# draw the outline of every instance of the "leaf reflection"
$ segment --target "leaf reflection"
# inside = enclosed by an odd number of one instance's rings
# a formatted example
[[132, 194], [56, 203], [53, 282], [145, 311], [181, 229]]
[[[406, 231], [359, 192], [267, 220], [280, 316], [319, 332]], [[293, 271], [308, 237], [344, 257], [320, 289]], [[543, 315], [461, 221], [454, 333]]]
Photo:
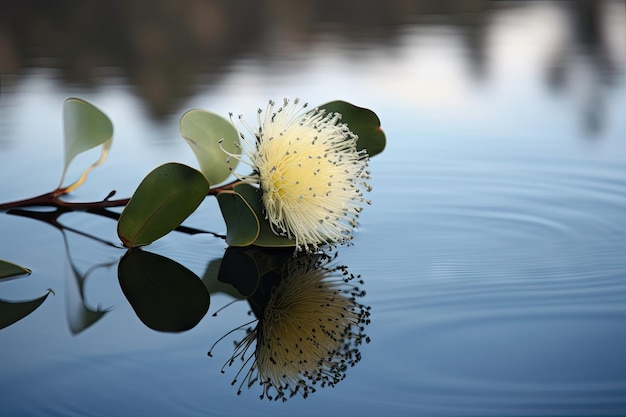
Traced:
[[[222, 371], [240, 361], [231, 385], [238, 385], [237, 394], [244, 388], [261, 387], [260, 399], [283, 400], [299, 394], [305, 397], [322, 387], [333, 387], [345, 378], [348, 370], [361, 360], [360, 345], [370, 342], [365, 330], [370, 321], [370, 307], [359, 302], [366, 293], [362, 289], [363, 281], [337, 262], [337, 253], [294, 254], [293, 248], [228, 247], [222, 257], [210, 260], [202, 278], [172, 259], [136, 248], [127, 251], [118, 263], [118, 280], [123, 293], [141, 322], [153, 330], [164, 332], [181, 332], [194, 328], [205, 316], [210, 306], [210, 294], [225, 293], [237, 301], [246, 300], [255, 318], [218, 338], [209, 351], [209, 356], [216, 343], [245, 328], [246, 332], [222, 367]], [[74, 280], [69, 278], [66, 300], [69, 324], [73, 334], [78, 334], [99, 321], [110, 309], [93, 309], [86, 306], [84, 290], [85, 282], [98, 269], [111, 266], [111, 262], [94, 264], [85, 270], [79, 270], [72, 259], [67, 231], [95, 240], [106, 246], [121, 249], [114, 244], [60, 224], [58, 218], [64, 210], [51, 212], [16, 211], [12, 213], [44, 221], [61, 231]], [[5, 303], [14, 318], [0, 323], [5, 328], [33, 311], [44, 301], [45, 297], [16, 306]]]
[[107, 262], [92, 266], [82, 273], [73, 260], [71, 253], [67, 235], [64, 229], [60, 229], [62, 234], [66, 250], [67, 258], [74, 280], [67, 276], [66, 293], [66, 311], [68, 324], [72, 334], [76, 335], [84, 331], [100, 320], [107, 313], [112, 309], [110, 308], [92, 307], [88, 305], [84, 291], [86, 282], [90, 275], [98, 269], [111, 267], [114, 263]]
[[89, 328], [102, 318], [111, 310], [110, 308], [92, 307], [87, 304], [84, 290], [86, 282], [90, 275], [98, 269], [112, 266], [113, 262], [105, 262], [91, 266], [82, 272], [73, 259], [68, 238], [68, 232], [91, 239], [111, 247], [117, 247], [115, 244], [59, 223], [59, 217], [68, 211], [58, 208], [53, 211], [10, 210], [8, 213], [45, 222], [60, 231], [62, 236], [66, 254], [73, 280], [68, 275], [66, 289], [66, 312], [68, 325], [72, 334], [77, 335]]
[[[209, 294], [205, 285], [199, 277], [178, 263], [162, 256], [138, 250], [131, 250], [118, 263], [118, 277], [124, 294], [141, 321], [148, 327], [158, 331], [169, 332], [179, 332], [191, 329], [205, 316], [209, 306]], [[71, 254], [68, 232], [93, 240], [109, 247], [120, 248], [115, 244], [60, 223], [58, 218], [68, 211], [58, 208], [52, 211], [11, 210], [9, 213], [42, 221], [54, 227], [61, 232], [72, 277], [68, 276], [66, 288], [66, 303], [67, 321], [72, 334], [77, 335], [98, 322], [112, 308], [90, 307], [85, 297], [85, 283], [96, 270], [113, 266], [116, 262], [104, 262], [92, 265], [85, 270], [81, 270], [75, 263]], [[176, 228], [187, 234], [212, 233], [189, 228]], [[7, 318], [7, 327], [18, 320], [9, 322]], [[12, 311], [17, 309], [10, 305]]]
[[[347, 370], [361, 360], [359, 346], [370, 339], [364, 334], [365, 327], [370, 321], [370, 308], [357, 301], [366, 294], [354, 281], [362, 285], [363, 280], [349, 272], [346, 266], [336, 265], [335, 256], [320, 253], [296, 257], [286, 256], [287, 252], [255, 248], [241, 251], [228, 249], [222, 263], [220, 278], [242, 288], [249, 288], [257, 281], [256, 289], [248, 298], [248, 303], [257, 319], [233, 330], [239, 330], [255, 322], [254, 327], [247, 329], [245, 337], [237, 343], [233, 355], [226, 361], [222, 371], [240, 359], [242, 363], [232, 382], [233, 386], [239, 382], [238, 395], [244, 386], [250, 388], [259, 384], [262, 388], [261, 398], [285, 400], [299, 393], [305, 398], [319, 387], [334, 386], [345, 378]], [[247, 255], [258, 268], [250, 268], [252, 263], [241, 262]], [[213, 346], [226, 337], [229, 333], [217, 341]]]
[[51, 289], [46, 294], [36, 299], [27, 301], [21, 301], [19, 302], [0, 299], [0, 329], [3, 329], [26, 317], [34, 311], [43, 303], [50, 293], [54, 293]]
[[150, 252], [135, 249], [129, 251], [121, 260], [118, 267], [118, 274], [120, 285], [124, 294], [139, 318], [145, 325], [154, 330], [166, 332], [180, 332], [194, 328], [205, 315], [209, 307], [209, 293], [199, 277], [185, 267], [170, 259]]

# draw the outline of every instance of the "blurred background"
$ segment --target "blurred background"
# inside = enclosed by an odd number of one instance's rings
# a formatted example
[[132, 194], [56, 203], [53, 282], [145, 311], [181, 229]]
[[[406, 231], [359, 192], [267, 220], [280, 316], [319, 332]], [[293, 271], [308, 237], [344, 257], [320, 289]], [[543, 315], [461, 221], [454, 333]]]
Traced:
[[[489, 84], [503, 65], [524, 67], [533, 63], [552, 92], [564, 94], [585, 84], [591, 91], [583, 106], [585, 126], [591, 133], [602, 126], [602, 103], [607, 90], [622, 77], [625, 54], [623, 1], [588, 0], [541, 2], [470, 0], [394, 0], [386, 1], [268, 0], [256, 1], [234, 0], [82, 1], [62, 0], [53, 2], [30, 0], [16, 2], [4, 0], [0, 17], [0, 69], [5, 106], [9, 95], [39, 69], [47, 69], [46, 76], [55, 79], [58, 86], [98, 90], [112, 83], [126, 85], [141, 101], [150, 117], [159, 119], [181, 110], [181, 106], [201, 89], [216, 88], [241, 66], [256, 67], [262, 76], [279, 82], [280, 77], [289, 78], [301, 71], [312, 71], [308, 66], [319, 57], [337, 65], [333, 60], [362, 63], [365, 68], [376, 59], [380, 79], [396, 73], [393, 83], [407, 94], [420, 92], [412, 81], [419, 82], [420, 69], [440, 64], [456, 75], [445, 80], [431, 79], [440, 82], [439, 89], [458, 96], [465, 83]], [[439, 55], [422, 55], [424, 60], [407, 69], [407, 60], [427, 45], [440, 51]], [[370, 84], [366, 87], [372, 91], [385, 90], [385, 85]], [[451, 51], [455, 57], [441, 57]], [[316, 80], [321, 89], [323, 80]]]

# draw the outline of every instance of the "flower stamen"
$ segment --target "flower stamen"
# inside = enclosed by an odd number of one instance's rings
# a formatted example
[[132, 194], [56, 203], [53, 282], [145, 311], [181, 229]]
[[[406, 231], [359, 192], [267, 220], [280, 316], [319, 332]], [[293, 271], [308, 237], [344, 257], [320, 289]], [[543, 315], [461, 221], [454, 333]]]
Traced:
[[[360, 212], [363, 203], [369, 203], [362, 198], [363, 192], [372, 189], [365, 181], [369, 178], [367, 153], [357, 150], [356, 145], [358, 139], [345, 124], [340, 123], [341, 115], [318, 108], [302, 113], [308, 104], [300, 106], [298, 98], [291, 103], [285, 98], [282, 105], [275, 110], [276, 104], [270, 100], [265, 111], [257, 110], [258, 130], [253, 130], [239, 115], [239, 120], [245, 129], [256, 137], [254, 145], [241, 133], [243, 148], [253, 170], [252, 175], [236, 177], [252, 183], [257, 183], [261, 189], [266, 218], [275, 233], [295, 240], [297, 247], [311, 251], [323, 244], [341, 243], [351, 239], [352, 230], [357, 224], [355, 213]], [[240, 160], [241, 156], [228, 154]], [[328, 214], [341, 213], [330, 218]]]

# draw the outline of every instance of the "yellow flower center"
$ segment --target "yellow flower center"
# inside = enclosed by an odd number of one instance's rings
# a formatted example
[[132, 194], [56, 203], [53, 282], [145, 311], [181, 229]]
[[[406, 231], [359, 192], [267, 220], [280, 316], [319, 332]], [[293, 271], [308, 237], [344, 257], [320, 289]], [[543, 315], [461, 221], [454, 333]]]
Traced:
[[259, 110], [259, 130], [254, 132], [256, 140], [253, 146], [247, 153], [258, 175], [257, 179], [261, 186], [266, 217], [275, 233], [282, 234], [294, 239], [299, 248], [317, 248], [319, 244], [340, 242], [350, 239], [352, 230], [357, 223], [357, 219], [364, 203], [369, 203], [363, 196], [363, 191], [369, 191], [367, 165], [367, 155], [356, 150], [357, 137], [343, 124], [339, 123], [340, 115], [315, 109], [307, 113], [297, 114], [297, 101], [287, 108], [289, 102], [285, 100], [284, 105], [274, 112], [274, 102], [270, 103], [262, 121]]

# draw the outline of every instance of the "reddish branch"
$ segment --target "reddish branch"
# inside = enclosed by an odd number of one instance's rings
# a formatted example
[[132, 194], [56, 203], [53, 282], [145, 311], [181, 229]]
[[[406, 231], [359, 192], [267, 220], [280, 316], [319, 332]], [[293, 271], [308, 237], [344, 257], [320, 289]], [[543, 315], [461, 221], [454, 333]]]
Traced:
[[22, 200], [0, 204], [0, 210], [4, 211], [15, 208], [34, 207], [54, 207], [63, 208], [71, 210], [87, 210], [95, 208], [101, 208], [125, 206], [129, 200], [128, 198], [124, 199], [112, 200], [108, 199], [115, 193], [112, 192], [104, 199], [100, 201], [90, 202], [68, 202], [60, 199], [59, 197], [64, 194], [59, 194], [57, 189], [55, 191], [47, 193], [34, 197]]
[[[113, 190], [107, 197], [100, 201], [84, 202], [69, 202], [58, 198], [67, 193], [66, 188], [58, 188], [56, 190], [37, 196], [21, 200], [0, 204], [0, 211], [4, 211], [17, 208], [34, 207], [54, 207], [78, 211], [87, 211], [96, 209], [126, 206], [130, 200], [129, 198], [111, 200], [110, 198], [116, 193]], [[207, 195], [216, 195], [224, 191], [231, 190], [240, 181], [235, 181], [224, 185], [210, 189]]]

